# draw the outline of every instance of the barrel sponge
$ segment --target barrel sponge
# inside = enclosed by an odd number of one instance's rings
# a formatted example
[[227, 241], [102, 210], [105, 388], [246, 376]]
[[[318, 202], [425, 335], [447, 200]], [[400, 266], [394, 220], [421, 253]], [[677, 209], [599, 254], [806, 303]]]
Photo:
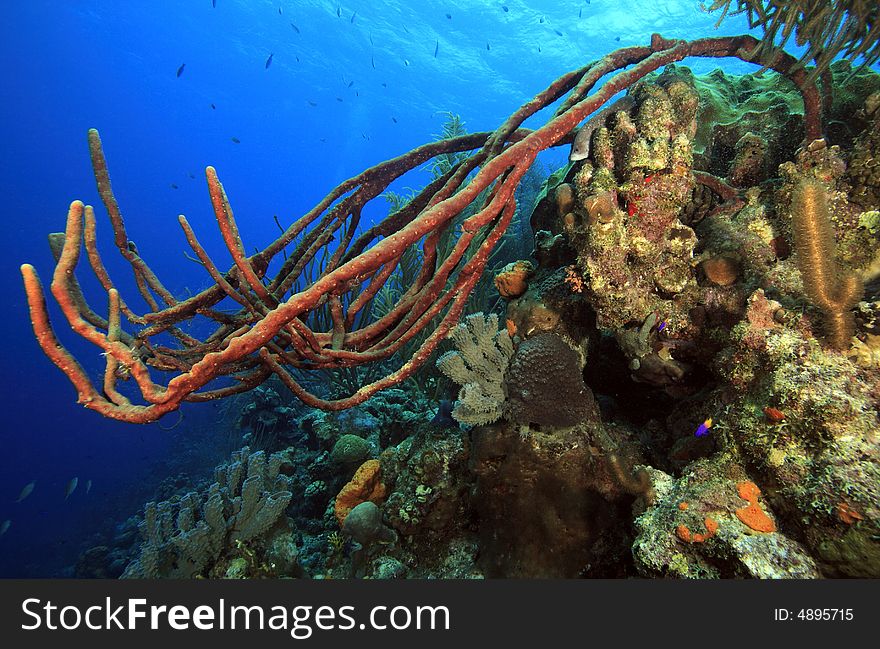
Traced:
[[553, 428], [564, 428], [598, 417], [596, 404], [592, 393], [583, 380], [581, 356], [564, 338], [554, 333], [544, 332], [527, 339], [520, 344], [509, 365], [505, 377], [505, 387], [507, 395], [504, 412], [506, 418], [520, 425], [536, 424]]

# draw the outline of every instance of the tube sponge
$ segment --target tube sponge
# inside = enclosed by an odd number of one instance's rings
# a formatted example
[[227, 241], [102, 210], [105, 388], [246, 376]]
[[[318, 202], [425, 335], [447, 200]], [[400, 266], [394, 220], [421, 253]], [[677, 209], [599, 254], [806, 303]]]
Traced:
[[801, 274], [805, 292], [810, 300], [823, 311], [826, 339], [833, 348], [840, 350], [848, 350], [854, 331], [854, 320], [850, 310], [863, 296], [863, 285], [859, 276], [840, 268], [836, 261], [835, 241], [824, 187], [815, 179], [803, 179], [792, 194], [792, 225], [798, 267]]

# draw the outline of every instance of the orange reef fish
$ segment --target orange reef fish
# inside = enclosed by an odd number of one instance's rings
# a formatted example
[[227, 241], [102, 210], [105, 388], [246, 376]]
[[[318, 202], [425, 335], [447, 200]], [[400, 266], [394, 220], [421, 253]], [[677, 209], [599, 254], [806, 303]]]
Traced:
[[763, 412], [769, 421], [773, 423], [778, 423], [784, 421], [786, 417], [784, 413], [777, 409], [770, 406], [766, 406], [763, 408]]
[[707, 435], [713, 424], [712, 418], [709, 418], [700, 424], [694, 433], [696, 437], [701, 437]]

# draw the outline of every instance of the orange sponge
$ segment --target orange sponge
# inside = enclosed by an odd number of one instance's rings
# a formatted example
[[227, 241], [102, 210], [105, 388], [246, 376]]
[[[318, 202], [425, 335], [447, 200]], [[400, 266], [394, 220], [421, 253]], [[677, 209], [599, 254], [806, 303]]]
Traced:
[[746, 525], [753, 530], [767, 533], [776, 531], [776, 526], [774, 522], [761, 508], [758, 504], [757, 500], [760, 495], [760, 490], [754, 482], [748, 481], [744, 481], [737, 484], [737, 490], [740, 497], [749, 502], [748, 506], [736, 510], [736, 516]]
[[352, 478], [340, 491], [335, 500], [334, 513], [341, 527], [350, 510], [363, 502], [370, 501], [377, 504], [382, 502], [387, 494], [386, 486], [381, 482], [380, 461], [373, 459], [365, 462], [360, 466]]

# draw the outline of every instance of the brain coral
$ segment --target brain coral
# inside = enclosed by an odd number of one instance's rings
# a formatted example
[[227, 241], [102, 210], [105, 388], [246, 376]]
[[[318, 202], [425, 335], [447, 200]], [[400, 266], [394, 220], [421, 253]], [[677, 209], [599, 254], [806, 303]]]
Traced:
[[581, 357], [560, 335], [545, 332], [523, 341], [516, 350], [505, 375], [507, 398], [504, 409], [505, 417], [517, 424], [535, 424], [556, 428], [569, 427], [596, 416], [596, 405], [592, 392], [583, 382]]

